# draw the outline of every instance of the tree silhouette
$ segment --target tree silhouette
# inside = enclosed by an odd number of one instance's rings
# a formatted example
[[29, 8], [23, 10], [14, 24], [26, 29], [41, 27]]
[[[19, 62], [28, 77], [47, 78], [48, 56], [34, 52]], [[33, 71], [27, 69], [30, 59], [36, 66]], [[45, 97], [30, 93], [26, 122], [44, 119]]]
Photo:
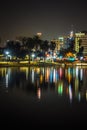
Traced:
[[41, 47], [42, 50], [44, 55], [44, 63], [45, 61], [45, 52], [48, 51], [49, 46], [48, 43], [50, 43], [46, 40], [42, 42]]

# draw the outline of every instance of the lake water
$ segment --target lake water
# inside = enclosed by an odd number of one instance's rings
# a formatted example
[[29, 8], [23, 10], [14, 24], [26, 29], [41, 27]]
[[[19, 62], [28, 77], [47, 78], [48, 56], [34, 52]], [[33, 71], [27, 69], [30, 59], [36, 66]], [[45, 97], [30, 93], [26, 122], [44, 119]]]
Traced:
[[67, 68], [61, 67], [6, 67], [0, 68], [0, 121], [5, 123], [7, 122], [26, 123], [32, 126], [35, 125], [39, 126], [42, 125], [42, 126], [49, 125], [47, 126], [55, 125], [59, 126], [64, 125], [70, 125], [75, 126], [75, 125], [79, 126], [82, 124], [83, 126], [86, 125], [87, 117], [87, 67], [78, 66], [76, 67], [65, 67]]

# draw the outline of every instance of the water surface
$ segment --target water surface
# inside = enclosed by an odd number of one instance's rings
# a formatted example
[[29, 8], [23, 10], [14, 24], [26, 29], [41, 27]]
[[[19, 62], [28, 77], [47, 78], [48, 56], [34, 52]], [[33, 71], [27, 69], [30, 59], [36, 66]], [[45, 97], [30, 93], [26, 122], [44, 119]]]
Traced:
[[59, 67], [6, 67], [0, 68], [0, 118], [2, 122], [25, 122], [32, 125], [36, 124], [36, 126], [39, 122], [39, 125], [63, 125], [61, 124], [68, 125], [77, 125], [86, 124], [87, 110], [87, 68], [80, 66], [82, 67], [76, 66], [78, 67], [65, 67], [67, 68]]

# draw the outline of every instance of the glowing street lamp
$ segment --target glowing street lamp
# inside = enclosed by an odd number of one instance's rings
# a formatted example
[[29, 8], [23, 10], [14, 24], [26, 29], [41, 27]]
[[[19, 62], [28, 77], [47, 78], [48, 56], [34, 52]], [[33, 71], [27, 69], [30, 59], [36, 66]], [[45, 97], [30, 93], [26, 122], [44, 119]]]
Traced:
[[36, 57], [35, 56], [35, 54], [32, 54], [32, 58]]
[[35, 56], [35, 54], [30, 55], [32, 56], [32, 62]]
[[6, 51], [5, 54], [8, 55], [9, 55], [9, 51]]
[[11, 53], [8, 51], [5, 52], [6, 56], [6, 59], [8, 59], [8, 57], [11, 58], [11, 55], [8, 55]]

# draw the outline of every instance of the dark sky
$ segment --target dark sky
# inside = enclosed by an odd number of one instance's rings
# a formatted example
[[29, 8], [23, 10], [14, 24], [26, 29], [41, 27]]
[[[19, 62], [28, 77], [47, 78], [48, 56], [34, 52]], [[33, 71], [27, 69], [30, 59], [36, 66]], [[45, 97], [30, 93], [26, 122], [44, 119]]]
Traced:
[[32, 36], [36, 34], [38, 32], [42, 32], [42, 39], [45, 39], [50, 40], [54, 38], [58, 38], [58, 36], [65, 35], [67, 35], [70, 31], [72, 28], [76, 31], [78, 31], [87, 30], [87, 4], [86, 0], [45, 0], [20, 0], [22, 1], [16, 0], [2, 0], [0, 4], [0, 35], [3, 41], [4, 40], [9, 39], [13, 39], [17, 36]]

